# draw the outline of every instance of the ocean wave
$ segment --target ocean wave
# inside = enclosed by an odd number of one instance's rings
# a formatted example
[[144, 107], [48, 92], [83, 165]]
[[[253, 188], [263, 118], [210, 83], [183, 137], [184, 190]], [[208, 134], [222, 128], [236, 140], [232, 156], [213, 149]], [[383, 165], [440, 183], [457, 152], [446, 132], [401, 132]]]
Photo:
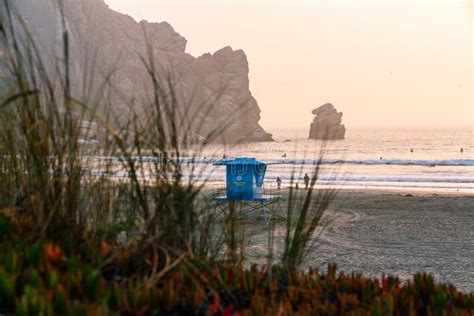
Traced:
[[[319, 163], [323, 165], [340, 164], [367, 165], [390, 165], [413, 166], [474, 166], [474, 159], [458, 159], [436, 160], [417, 160], [395, 159], [325, 159], [321, 160], [313, 159], [281, 159], [273, 160], [261, 159], [261, 161], [271, 164], [290, 165], [314, 165]], [[205, 164], [213, 164], [223, 160], [219, 159], [193, 157], [191, 158], [184, 157], [179, 159], [179, 163], [186, 164], [200, 163]], [[94, 156], [92, 157], [87, 157], [90, 159], [106, 161], [119, 161], [123, 162], [127, 160], [125, 157], [114, 157]], [[132, 159], [139, 162], [146, 163], [159, 163], [162, 159], [158, 157], [137, 157]], [[171, 158], [167, 159], [170, 161], [178, 162], [178, 160]]]
[[[348, 177], [319, 177], [318, 180], [320, 182], [331, 182], [335, 183], [358, 182], [364, 182], [366, 183], [377, 182], [386, 183], [384, 182], [415, 183], [457, 183], [474, 184], [474, 179], [470, 178], [442, 178], [420, 177], [383, 177], [361, 176], [350, 176]], [[284, 181], [291, 181], [291, 177], [279, 177]], [[303, 177], [295, 177], [294, 180], [299, 181], [303, 180]], [[267, 180], [274, 178], [272, 177], [267, 177]]]
[[[322, 176], [318, 177], [317, 183], [324, 184], [339, 184], [362, 183], [423, 183], [430, 184], [428, 183], [474, 184], [474, 178], [450, 178], [428, 177], [387, 177], [365, 176], [360, 176]], [[225, 174], [214, 172], [206, 175], [198, 174], [191, 175], [189, 174], [183, 174], [183, 179], [187, 180], [192, 179], [195, 181], [210, 181], [225, 182]], [[107, 173], [99, 171], [92, 171], [88, 174], [95, 177], [100, 176], [108, 176], [120, 178], [126, 178], [130, 175], [124, 171], [118, 171], [110, 173]], [[286, 183], [303, 181], [303, 176], [279, 175], [281, 180]], [[266, 184], [273, 184], [276, 180], [277, 176], [270, 172], [266, 177]], [[154, 176], [153, 172], [145, 171], [140, 175], [152, 179]]]
[[396, 165], [411, 166], [409, 165], [418, 166], [474, 166], [474, 159], [459, 159], [437, 160], [415, 160], [393, 159], [376, 159], [362, 160], [358, 160], [330, 159], [316, 160], [312, 159], [281, 159], [277, 160], [266, 161], [272, 164], [278, 164], [301, 165], [307, 164], [312, 165], [320, 163], [321, 164], [344, 164], [367, 165]]

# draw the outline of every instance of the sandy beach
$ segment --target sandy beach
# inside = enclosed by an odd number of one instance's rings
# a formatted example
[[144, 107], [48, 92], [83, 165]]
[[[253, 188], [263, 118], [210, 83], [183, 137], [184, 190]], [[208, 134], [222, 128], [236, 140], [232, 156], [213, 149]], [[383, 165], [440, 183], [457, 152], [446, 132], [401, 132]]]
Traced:
[[381, 191], [347, 191], [341, 190], [327, 214], [330, 219], [329, 229], [323, 233], [321, 248], [312, 254], [313, 261], [337, 261], [345, 271], [354, 271], [375, 276], [385, 273], [397, 274], [403, 278], [409, 278], [413, 273], [424, 271], [435, 275], [438, 279], [450, 282], [464, 291], [474, 292], [474, 196], [449, 193], [415, 192], [416, 193]]
[[344, 189], [339, 191], [331, 209], [343, 208], [344, 209], [360, 210], [377, 209], [391, 211], [416, 211], [420, 212], [425, 211], [442, 210], [446, 212], [453, 212], [461, 210], [470, 210], [474, 213], [474, 195], [469, 193], [449, 192], [418, 191], [396, 190], [374, 190], [370, 189], [364, 190], [358, 190]]
[[[405, 190], [363, 189], [359, 190], [355, 189], [339, 189], [335, 199], [330, 208], [338, 208], [367, 209], [374, 208], [389, 210], [408, 210], [415, 207], [419, 210], [428, 210], [434, 207], [443, 209], [447, 211], [462, 209], [472, 209], [474, 212], [474, 194], [461, 192], [449, 191], [441, 192], [437, 191]], [[282, 188], [281, 191], [273, 191], [282, 196], [282, 204], [286, 203], [289, 191], [289, 188]], [[298, 193], [302, 195], [306, 192], [304, 189], [299, 188]]]
[[[337, 263], [341, 270], [347, 273], [357, 273], [377, 277], [383, 274], [396, 274], [403, 279], [410, 279], [415, 272], [424, 271], [434, 275], [438, 280], [450, 282], [463, 291], [474, 292], [474, 196], [465, 194], [429, 192], [387, 191], [379, 190], [341, 190], [325, 214], [322, 223], [323, 228], [314, 246], [310, 251], [305, 267], [319, 267], [324, 270], [327, 263]], [[263, 220], [248, 226], [248, 239], [249, 259], [259, 262], [264, 262], [267, 249], [268, 234]], [[285, 224], [282, 222], [277, 225], [275, 232], [275, 255], [280, 254], [285, 234]], [[286, 212], [288, 188], [280, 191], [282, 196], [281, 205]], [[300, 203], [306, 190], [298, 189]]]
[[[371, 189], [342, 189], [337, 191], [336, 197], [329, 207], [330, 211], [344, 210], [361, 211], [379, 210], [389, 212], [424, 212], [437, 210], [447, 212], [469, 211], [474, 215], [474, 194], [470, 193], [449, 191], [442, 192], [436, 191], [423, 191]], [[269, 190], [268, 194], [275, 194], [281, 196], [281, 205], [284, 210], [287, 205], [289, 192], [290, 188], [283, 188], [280, 190]], [[294, 190], [298, 198], [295, 203], [301, 203], [306, 194], [306, 190], [301, 188]], [[314, 198], [319, 191], [315, 189], [313, 195]]]

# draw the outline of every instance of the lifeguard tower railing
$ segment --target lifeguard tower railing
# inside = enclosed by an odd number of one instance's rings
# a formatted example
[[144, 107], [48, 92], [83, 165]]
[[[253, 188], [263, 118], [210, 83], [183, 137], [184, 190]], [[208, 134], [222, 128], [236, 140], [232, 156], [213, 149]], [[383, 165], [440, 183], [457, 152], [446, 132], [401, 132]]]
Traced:
[[[224, 187], [215, 187], [214, 190], [221, 190], [222, 194], [218, 194], [214, 195], [213, 200], [221, 211], [225, 212], [228, 207], [236, 202], [240, 203], [241, 214], [247, 214], [256, 211], [260, 211], [267, 222], [274, 216], [284, 217], [280, 202], [281, 196], [274, 191], [269, 192], [271, 187], [263, 185], [268, 164], [258, 161], [253, 158], [236, 158], [234, 159], [227, 159], [218, 162], [214, 165], [226, 167], [226, 183]], [[274, 212], [276, 207], [278, 212]]]

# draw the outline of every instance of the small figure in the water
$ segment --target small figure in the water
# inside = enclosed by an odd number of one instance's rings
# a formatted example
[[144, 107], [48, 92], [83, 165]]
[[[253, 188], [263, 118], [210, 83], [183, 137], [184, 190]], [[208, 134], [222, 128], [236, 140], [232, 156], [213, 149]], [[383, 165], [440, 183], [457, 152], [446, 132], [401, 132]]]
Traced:
[[281, 185], [282, 181], [279, 176], [278, 178], [277, 176], [276, 183], [277, 181], [277, 189], [280, 190], [281, 189]]
[[413, 148], [411, 148], [410, 152], [413, 153]]
[[305, 187], [306, 191], [308, 188], [310, 179], [307, 173], [306, 173], [304, 177]]
[[463, 151], [464, 151], [462, 147], [461, 146], [460, 152], [463, 153]]

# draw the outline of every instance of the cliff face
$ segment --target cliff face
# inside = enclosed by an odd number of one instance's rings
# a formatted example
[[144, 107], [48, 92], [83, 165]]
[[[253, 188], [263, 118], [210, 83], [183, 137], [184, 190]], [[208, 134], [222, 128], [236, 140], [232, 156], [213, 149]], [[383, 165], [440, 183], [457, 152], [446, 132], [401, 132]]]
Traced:
[[313, 110], [311, 114], [316, 115], [311, 125], [309, 138], [313, 139], [334, 140], [339, 140], [345, 138], [345, 126], [341, 124], [342, 120], [343, 113], [336, 110], [334, 106], [330, 103], [327, 103]]
[[[142, 21], [138, 23], [129, 16], [110, 10], [103, 0], [64, 0], [65, 25], [70, 35], [70, 67], [76, 94], [80, 94], [84, 97], [94, 95], [98, 90], [106, 75], [113, 73], [110, 79], [111, 84], [123, 97], [141, 99], [150, 94], [151, 88], [151, 81], [141, 58], [149, 59], [146, 42], [153, 48], [152, 58], [157, 72], [163, 81], [172, 82], [183, 113], [190, 113], [198, 124], [193, 125], [197, 134], [204, 135], [224, 122], [227, 127], [221, 137], [222, 141], [231, 143], [241, 141], [272, 141], [271, 135], [265, 132], [259, 124], [260, 110], [249, 89], [248, 62], [244, 52], [226, 47], [212, 54], [205, 54], [196, 58], [185, 52], [187, 40], [175, 31], [167, 22], [153, 23]], [[54, 69], [54, 61], [63, 56], [62, 39], [62, 23], [56, 1], [48, 0], [16, 0], [17, 8], [26, 21], [42, 51], [50, 69]], [[125, 104], [117, 97], [114, 101], [114, 111], [126, 113]], [[204, 122], [199, 130], [197, 126]]]

